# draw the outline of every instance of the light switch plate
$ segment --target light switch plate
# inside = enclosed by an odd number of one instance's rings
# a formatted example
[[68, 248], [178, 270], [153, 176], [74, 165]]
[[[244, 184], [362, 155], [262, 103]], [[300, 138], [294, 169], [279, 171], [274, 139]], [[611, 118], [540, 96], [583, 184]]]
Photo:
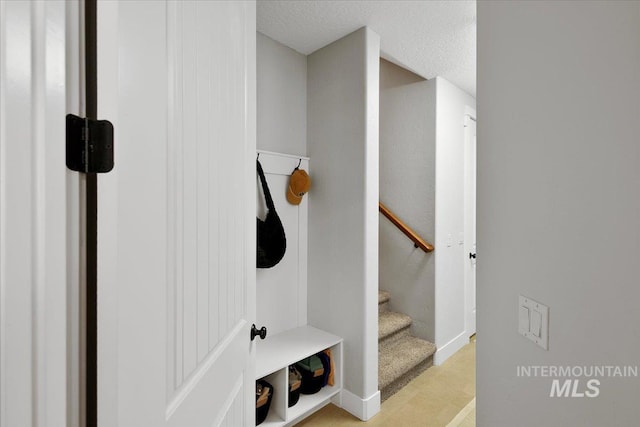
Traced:
[[530, 331], [535, 337], [540, 338], [541, 334], [541, 330], [542, 322], [541, 313], [537, 310], [534, 309], [531, 313]]
[[519, 308], [519, 333], [523, 335], [530, 331], [530, 312], [528, 307], [520, 305]]
[[[518, 332], [544, 349], [548, 351], [548, 326], [549, 310], [548, 306], [542, 304], [528, 297], [519, 295], [519, 323]], [[523, 318], [525, 311], [528, 310], [526, 322]]]

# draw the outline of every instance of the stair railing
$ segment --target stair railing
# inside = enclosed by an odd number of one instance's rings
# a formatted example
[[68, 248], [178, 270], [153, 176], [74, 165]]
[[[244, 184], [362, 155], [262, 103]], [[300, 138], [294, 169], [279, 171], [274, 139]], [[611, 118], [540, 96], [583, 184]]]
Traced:
[[379, 211], [407, 236], [410, 240], [414, 242], [414, 246], [421, 249], [425, 252], [432, 252], [434, 249], [433, 245], [427, 242], [423, 239], [384, 205], [379, 201]]

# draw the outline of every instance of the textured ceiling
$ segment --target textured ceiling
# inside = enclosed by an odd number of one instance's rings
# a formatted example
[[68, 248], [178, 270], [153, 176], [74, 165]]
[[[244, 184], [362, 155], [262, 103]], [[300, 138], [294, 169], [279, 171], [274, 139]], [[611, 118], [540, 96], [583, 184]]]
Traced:
[[257, 5], [257, 27], [260, 32], [306, 55], [366, 25], [381, 36], [381, 57], [403, 66], [428, 79], [438, 76], [442, 76], [475, 97], [476, 93], [476, 1], [383, 1], [379, 0], [363, 1], [344, 0], [340, 1], [284, 1], [258, 0]]

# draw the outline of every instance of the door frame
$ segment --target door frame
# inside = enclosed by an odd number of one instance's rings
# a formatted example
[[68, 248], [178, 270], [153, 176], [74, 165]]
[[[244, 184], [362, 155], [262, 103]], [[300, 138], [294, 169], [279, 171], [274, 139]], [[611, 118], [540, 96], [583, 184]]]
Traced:
[[0, 2], [0, 158], [0, 426], [24, 425], [81, 427], [82, 365], [82, 287], [84, 283], [83, 230], [83, 177], [67, 169], [65, 163], [65, 114], [84, 115], [82, 2], [74, 0], [63, 2]]

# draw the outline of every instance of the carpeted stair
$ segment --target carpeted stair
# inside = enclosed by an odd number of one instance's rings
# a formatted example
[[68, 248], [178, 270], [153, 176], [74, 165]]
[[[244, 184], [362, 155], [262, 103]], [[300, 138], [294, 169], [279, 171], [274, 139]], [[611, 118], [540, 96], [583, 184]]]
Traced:
[[378, 379], [382, 402], [392, 395], [433, 364], [433, 355], [436, 349], [435, 345], [427, 341], [415, 337], [410, 334], [411, 318], [405, 314], [393, 312], [389, 309], [390, 294], [385, 291], [379, 291], [379, 375]]

